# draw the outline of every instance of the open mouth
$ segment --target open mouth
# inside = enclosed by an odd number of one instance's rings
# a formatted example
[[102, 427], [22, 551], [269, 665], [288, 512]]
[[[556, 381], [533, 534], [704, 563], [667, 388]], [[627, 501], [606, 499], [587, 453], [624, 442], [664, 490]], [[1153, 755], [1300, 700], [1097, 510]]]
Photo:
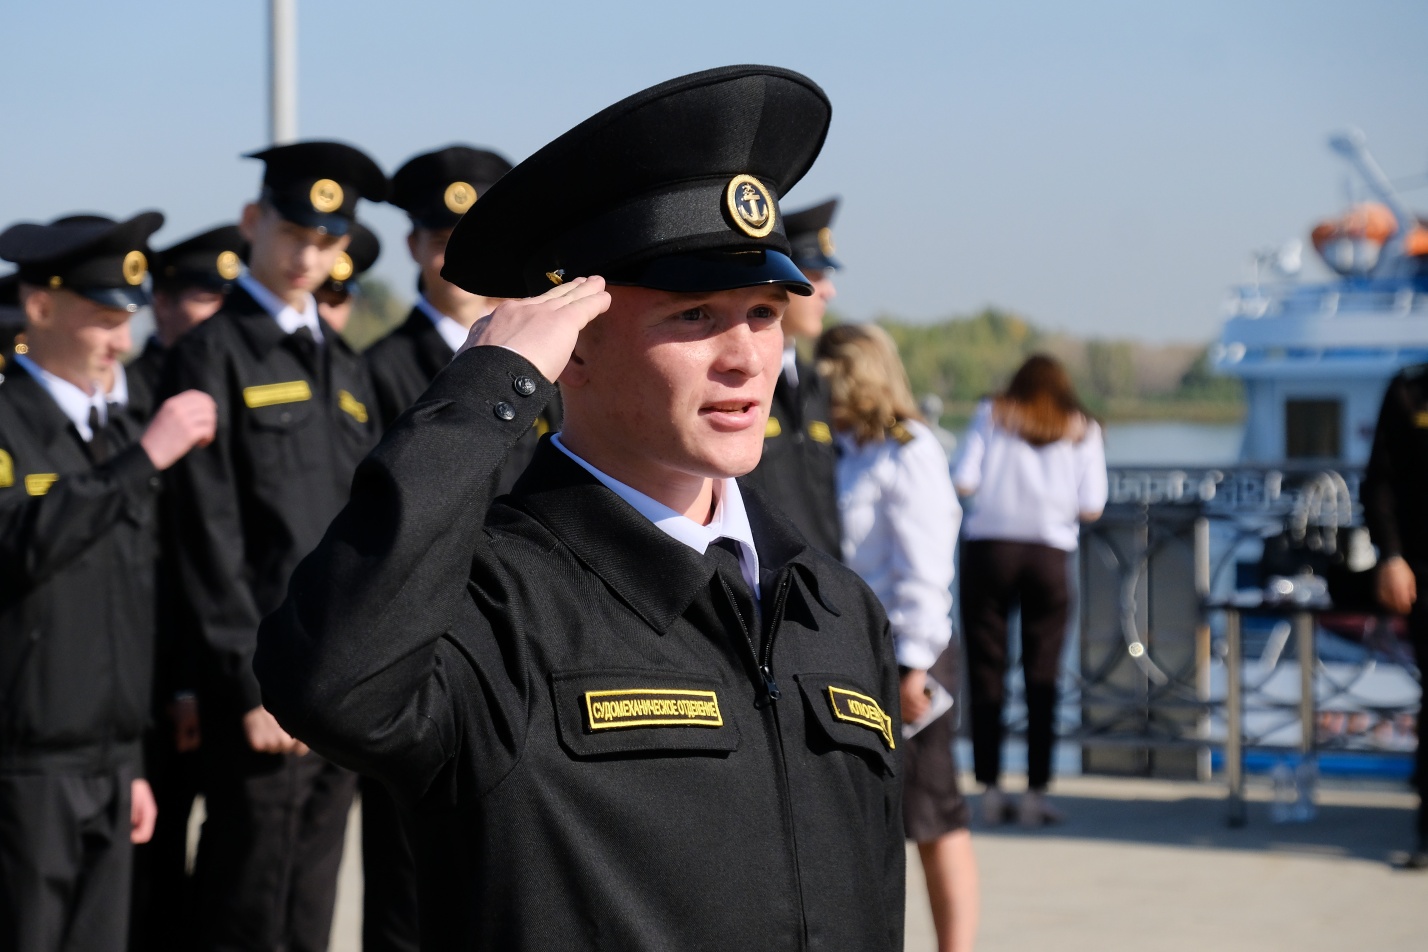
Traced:
[[759, 421], [760, 404], [757, 400], [731, 399], [707, 404], [700, 408], [700, 415], [714, 424], [715, 428], [731, 430], [741, 430]]

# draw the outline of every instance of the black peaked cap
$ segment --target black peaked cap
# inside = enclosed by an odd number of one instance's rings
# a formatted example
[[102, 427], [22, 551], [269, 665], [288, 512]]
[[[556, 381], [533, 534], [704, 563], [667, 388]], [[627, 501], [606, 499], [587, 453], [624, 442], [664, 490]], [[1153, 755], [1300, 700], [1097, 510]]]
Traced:
[[148, 274], [150, 250], [146, 240], [164, 223], [164, 216], [158, 211], [145, 211], [123, 222], [92, 214], [64, 216], [49, 224], [19, 223], [0, 233], [0, 258], [19, 265], [18, 280], [37, 286], [71, 290], [107, 307], [134, 312], [151, 301], [144, 281]]
[[185, 239], [167, 248], [154, 253], [153, 271], [156, 286], [178, 288], [200, 287], [211, 290], [225, 290], [238, 275], [247, 256], [248, 247], [237, 226], [230, 224], [216, 227]]
[[472, 292], [498, 298], [537, 294], [568, 278], [599, 273], [613, 282], [681, 290], [715, 290], [716, 286], [699, 287], [705, 268], [742, 251], [740, 272], [726, 288], [780, 282], [808, 294], [806, 281], [786, 257], [790, 249], [776, 201], [805, 174], [822, 148], [832, 113], [827, 95], [806, 76], [781, 68], [749, 65], [725, 67], [680, 77], [639, 92], [594, 115], [539, 150], [500, 179], [460, 221], [448, 243], [443, 278]]
[[359, 198], [381, 203], [387, 197], [388, 181], [378, 165], [362, 151], [344, 143], [328, 141], [307, 141], [272, 147], [245, 155], [264, 162], [263, 195], [284, 218], [302, 226], [319, 228], [335, 235], [344, 235], [354, 219]]
[[392, 177], [389, 202], [407, 212], [417, 227], [435, 230], [453, 227], [463, 214], [497, 181], [512, 168], [511, 163], [495, 152], [462, 145], [452, 146], [415, 156], [404, 164]]
[[351, 239], [346, 250], [339, 254], [326, 283], [329, 289], [338, 293], [346, 293], [349, 289], [348, 285], [372, 267], [380, 255], [381, 246], [377, 235], [358, 221], [353, 221], [349, 233]]
[[[17, 272], [0, 277], [0, 327], [11, 328], [22, 326], [25, 322], [25, 315], [19, 304], [19, 277]], [[0, 369], [3, 369], [3, 357], [0, 357]]]
[[835, 247], [831, 225], [840, 199], [834, 198], [814, 206], [785, 215], [785, 224], [792, 251], [791, 257], [798, 268], [817, 271], [841, 268], [841, 263], [834, 258]]

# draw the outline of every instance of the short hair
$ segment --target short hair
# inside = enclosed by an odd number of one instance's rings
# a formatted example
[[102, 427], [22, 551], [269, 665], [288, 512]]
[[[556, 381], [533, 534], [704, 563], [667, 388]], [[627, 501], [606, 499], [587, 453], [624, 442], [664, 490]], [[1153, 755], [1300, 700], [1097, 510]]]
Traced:
[[858, 446], [885, 439], [893, 428], [908, 420], [924, 421], [912, 395], [906, 372], [892, 338], [882, 327], [872, 324], [841, 324], [827, 330], [817, 339], [816, 354], [818, 368], [829, 381], [832, 422], [837, 431], [851, 433]]

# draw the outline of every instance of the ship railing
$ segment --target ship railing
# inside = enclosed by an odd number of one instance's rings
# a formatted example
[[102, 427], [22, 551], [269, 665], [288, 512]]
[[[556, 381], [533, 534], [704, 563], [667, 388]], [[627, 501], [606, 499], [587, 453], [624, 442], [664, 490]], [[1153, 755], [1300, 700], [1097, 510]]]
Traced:
[[1280, 316], [1287, 313], [1309, 314], [1316, 313], [1328, 317], [1366, 312], [1390, 313], [1406, 317], [1416, 312], [1428, 312], [1428, 294], [1421, 293], [1412, 281], [1395, 279], [1323, 284], [1302, 284], [1294, 283], [1247, 285], [1235, 289], [1226, 301], [1225, 312], [1228, 317], [1253, 319]]

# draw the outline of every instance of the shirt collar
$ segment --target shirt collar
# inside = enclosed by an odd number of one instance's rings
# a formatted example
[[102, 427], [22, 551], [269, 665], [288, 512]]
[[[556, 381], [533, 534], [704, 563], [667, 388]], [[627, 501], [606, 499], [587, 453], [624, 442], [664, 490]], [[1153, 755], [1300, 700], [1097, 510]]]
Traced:
[[113, 385], [105, 396], [107, 404], [124, 407], [128, 405], [130, 397], [125, 366], [121, 363], [116, 361], [115, 366]]
[[245, 271], [239, 275], [236, 281], [259, 305], [273, 317], [286, 334], [292, 334], [302, 327], [309, 328], [315, 341], [320, 343], [324, 340], [318, 315], [315, 298], [308, 293], [304, 310], [300, 312], [289, 305], [249, 273]]
[[667, 535], [702, 554], [719, 538], [730, 538], [740, 544], [740, 570], [756, 596], [760, 598], [759, 561], [747, 512], [736, 480], [732, 478], [716, 480], [715, 491], [717, 500], [713, 517], [708, 525], [702, 525], [639, 491], [605, 474], [566, 448], [560, 438], [560, 433], [551, 438], [552, 444], [584, 469]]
[[96, 387], [94, 395], [86, 394], [80, 387], [45, 370], [26, 355], [15, 354], [14, 358], [49, 394], [86, 442], [92, 439], [93, 433], [89, 425], [89, 412], [92, 407], [97, 409], [100, 421], [107, 423], [108, 415], [105, 394]]
[[444, 341], [454, 353], [458, 352], [470, 334], [459, 322], [436, 309], [423, 295], [419, 295], [415, 306], [429, 318]]
[[782, 356], [782, 369], [789, 386], [797, 387], [799, 382], [798, 377], [796, 348], [791, 344], [785, 347]]

